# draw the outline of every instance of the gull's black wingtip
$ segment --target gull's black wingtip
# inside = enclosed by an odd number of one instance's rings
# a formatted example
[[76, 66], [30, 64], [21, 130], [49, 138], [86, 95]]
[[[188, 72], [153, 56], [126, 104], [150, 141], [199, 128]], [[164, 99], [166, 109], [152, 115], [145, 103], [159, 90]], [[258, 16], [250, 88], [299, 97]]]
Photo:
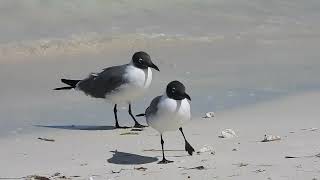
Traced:
[[141, 113], [141, 114], [136, 115], [136, 117], [141, 117], [147, 115], [145, 113]]
[[66, 87], [55, 88], [52, 90], [66, 90], [73, 89], [73, 87], [68, 87], [70, 86]]

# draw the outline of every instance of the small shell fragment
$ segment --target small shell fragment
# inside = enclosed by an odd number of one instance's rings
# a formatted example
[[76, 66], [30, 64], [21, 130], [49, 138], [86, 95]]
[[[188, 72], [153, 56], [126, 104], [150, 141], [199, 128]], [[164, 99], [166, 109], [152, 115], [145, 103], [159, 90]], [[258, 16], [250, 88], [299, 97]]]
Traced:
[[281, 137], [280, 136], [268, 135], [267, 134], [263, 137], [265, 138], [260, 142], [267, 142], [281, 140]]
[[215, 117], [215, 113], [213, 112], [207, 112], [203, 118], [211, 118]]
[[232, 138], [237, 137], [237, 136], [234, 130], [230, 129], [226, 129], [222, 131], [221, 132], [221, 136], [218, 137], [225, 138]]
[[206, 145], [205, 144], [202, 148], [197, 151], [197, 155], [198, 154], [209, 152], [212, 154], [215, 154], [215, 152], [212, 146]]

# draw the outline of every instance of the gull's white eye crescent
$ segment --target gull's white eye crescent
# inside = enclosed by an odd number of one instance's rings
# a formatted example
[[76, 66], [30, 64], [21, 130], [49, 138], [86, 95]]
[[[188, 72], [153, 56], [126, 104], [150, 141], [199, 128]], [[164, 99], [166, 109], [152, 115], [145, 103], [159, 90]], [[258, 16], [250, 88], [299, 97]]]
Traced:
[[172, 92], [175, 92], [176, 89], [174, 88], [172, 88]]
[[138, 62], [139, 60], [139, 63], [142, 63], [142, 58], [139, 58]]

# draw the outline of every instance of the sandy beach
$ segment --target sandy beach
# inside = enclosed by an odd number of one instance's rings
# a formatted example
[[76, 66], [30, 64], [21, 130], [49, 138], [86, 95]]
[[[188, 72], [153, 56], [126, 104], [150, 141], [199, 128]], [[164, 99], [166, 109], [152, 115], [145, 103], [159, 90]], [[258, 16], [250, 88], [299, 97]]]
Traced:
[[[57, 0], [53, 1], [35, 0], [1, 0], [0, 8], [0, 179], [81, 179], [85, 180], [112, 179], [181, 179], [306, 180], [320, 179], [320, 156], [318, 108], [320, 103], [320, 32], [320, 3], [313, 0], [300, 1], [296, 0], [262, 1], [240, 0], [236, 2], [213, 0], [177, 0], [165, 1], [149, 0], [131, 1], [127, 0], [117, 1]], [[153, 97], [162, 94], [168, 82], [179, 79], [185, 85], [191, 98], [192, 121], [183, 128], [187, 138], [199, 153], [189, 156], [184, 150], [184, 141], [179, 131], [164, 133], [166, 156], [175, 163], [164, 165], [156, 164], [161, 158], [160, 135], [149, 127], [140, 132], [130, 129], [114, 130], [113, 104], [88, 97], [77, 91], [52, 91], [61, 85], [60, 78], [83, 78], [92, 72], [99, 72], [106, 67], [128, 63], [135, 51], [147, 51], [156, 65], [160, 68], [160, 72], [154, 72], [150, 89], [143, 98], [133, 102], [133, 114], [142, 113]], [[132, 125], [126, 105], [119, 105], [119, 121], [121, 125]], [[232, 138], [221, 138], [221, 132], [231, 128], [237, 136]], [[215, 112], [215, 118], [203, 118], [206, 112]], [[266, 136], [274, 141], [262, 142]], [[145, 123], [144, 118], [139, 118], [140, 122]]]
[[[213, 119], [204, 119], [196, 116], [185, 128], [186, 135], [197, 151], [205, 146], [214, 148], [213, 150], [188, 156], [183, 150], [183, 139], [178, 132], [171, 132], [164, 134], [168, 158], [175, 161], [173, 164], [161, 165], [157, 164], [161, 156], [159, 135], [149, 127], [142, 131], [134, 131], [130, 129], [120, 130], [112, 130], [107, 127], [93, 127], [89, 130], [77, 130], [85, 127], [61, 127], [57, 129], [50, 129], [46, 132], [1, 139], [0, 160], [1, 178], [12, 178], [25, 177], [29, 175], [38, 175], [49, 177], [61, 173], [52, 179], [58, 179], [62, 176], [73, 179], [133, 179], [163, 179], [167, 178], [182, 179], [311, 179], [319, 179], [319, 157], [314, 156], [320, 152], [319, 145], [320, 133], [318, 119], [318, 106], [320, 98], [320, 92], [309, 92], [311, 93], [300, 94], [245, 108], [219, 114]], [[229, 139], [220, 138], [220, 131], [231, 127], [236, 133], [237, 137]], [[269, 142], [261, 142], [266, 134], [280, 136], [281, 140]], [[55, 142], [41, 140], [37, 138], [47, 138]], [[289, 159], [285, 156], [301, 157]], [[104, 130], [95, 130], [100, 128]]]

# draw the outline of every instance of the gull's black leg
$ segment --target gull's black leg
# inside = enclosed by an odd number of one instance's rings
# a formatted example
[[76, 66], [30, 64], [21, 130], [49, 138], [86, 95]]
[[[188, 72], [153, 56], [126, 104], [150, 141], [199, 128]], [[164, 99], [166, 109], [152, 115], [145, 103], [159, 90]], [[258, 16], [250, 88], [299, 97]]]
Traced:
[[157, 163], [160, 164], [164, 164], [170, 163], [174, 162], [166, 159], [165, 160], [164, 149], [164, 142], [162, 137], [162, 133], [160, 136], [161, 136], [161, 141], [162, 151], [163, 159], [159, 162]]
[[134, 128], [142, 128], [147, 126], [142, 125], [137, 121], [132, 113], [131, 107], [131, 103], [129, 103], [129, 110], [128, 111], [130, 115], [131, 116], [135, 123]]
[[115, 123], [115, 128], [120, 128], [118, 121], [117, 114], [117, 103], [116, 105], [115, 103], [114, 107], [113, 111], [114, 109]]
[[114, 107], [113, 111], [114, 110], [115, 124], [115, 128], [129, 128], [127, 127], [121, 127], [119, 124], [117, 116], [117, 103], [116, 105], [115, 103]]
[[185, 141], [185, 150], [189, 153], [187, 154], [192, 155], [195, 150], [194, 149], [189, 143], [186, 139], [184, 134], [183, 131], [182, 127], [179, 128], [179, 129], [182, 134]]

